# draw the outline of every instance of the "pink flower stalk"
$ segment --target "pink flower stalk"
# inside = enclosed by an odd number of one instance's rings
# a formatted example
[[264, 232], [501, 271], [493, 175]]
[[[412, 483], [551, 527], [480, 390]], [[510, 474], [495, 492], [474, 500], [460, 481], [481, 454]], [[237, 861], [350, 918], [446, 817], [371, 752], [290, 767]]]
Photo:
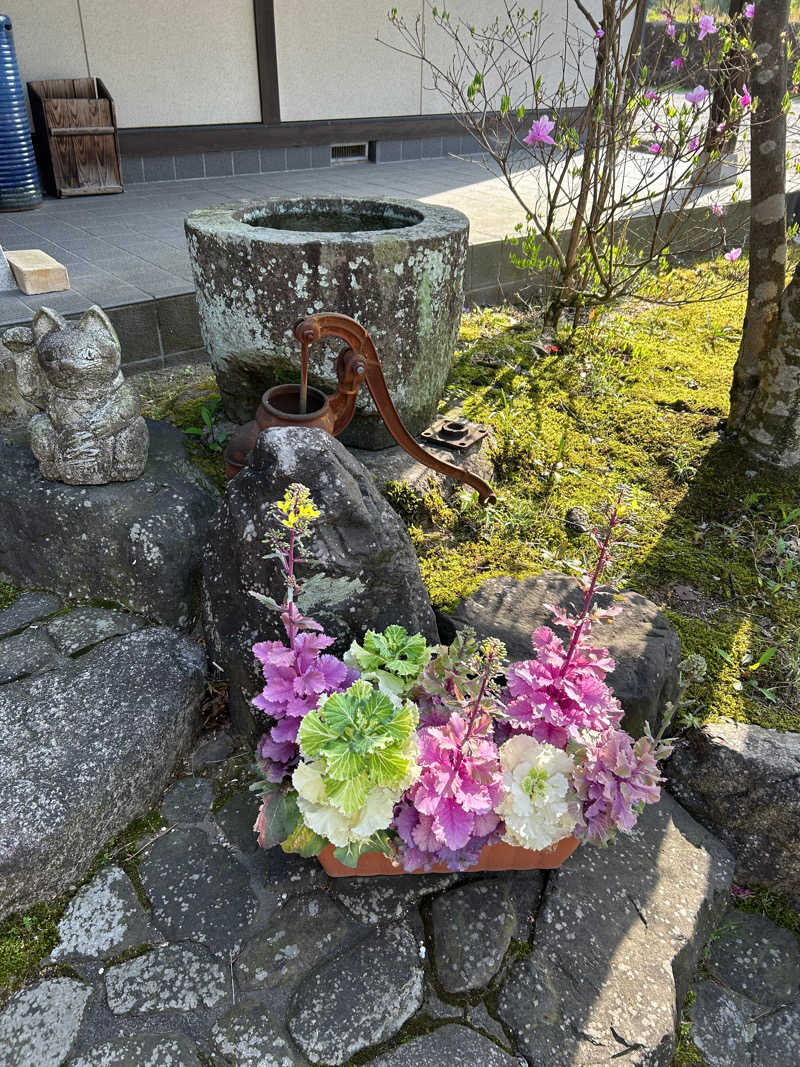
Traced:
[[670, 66], [675, 69], [680, 69], [685, 65], [685, 61], [683, 57], [679, 56], [672, 60]]
[[718, 32], [715, 22], [715, 17], [712, 15], [702, 15], [699, 20], [699, 29], [698, 40], [703, 40], [706, 36], [714, 34]]
[[753, 19], [755, 12], [755, 3], [748, 3], [745, 7], [744, 14], [747, 19]]
[[527, 135], [522, 141], [530, 146], [538, 143], [545, 144], [554, 145], [555, 141], [550, 135], [555, 126], [555, 122], [551, 120], [548, 116], [543, 116], [542, 118], [534, 120]]
[[576, 769], [574, 780], [575, 789], [583, 804], [582, 822], [575, 830], [576, 836], [601, 842], [616, 830], [629, 832], [636, 824], [639, 805], [659, 802], [661, 781], [651, 739], [643, 736], [634, 744], [628, 734], [619, 729], [606, 734], [598, 745], [588, 747], [583, 761]]
[[685, 98], [688, 103], [695, 107], [700, 106], [710, 95], [708, 90], [703, 85], [697, 85], [695, 89], [685, 94]]
[[724, 258], [732, 263], [735, 263], [741, 257], [742, 253], [742, 248], [735, 248], [724, 254]]
[[713, 214], [718, 217], [722, 217], [724, 212], [723, 206], [717, 202], [711, 203], [710, 209]]
[[742, 92], [739, 97], [739, 101], [742, 108], [746, 109], [750, 107], [752, 103], [752, 97], [745, 82], [743, 86]]
[[661, 145], [657, 142], [653, 142], [649, 147], [649, 152], [655, 155], [661, 154], [663, 150]]

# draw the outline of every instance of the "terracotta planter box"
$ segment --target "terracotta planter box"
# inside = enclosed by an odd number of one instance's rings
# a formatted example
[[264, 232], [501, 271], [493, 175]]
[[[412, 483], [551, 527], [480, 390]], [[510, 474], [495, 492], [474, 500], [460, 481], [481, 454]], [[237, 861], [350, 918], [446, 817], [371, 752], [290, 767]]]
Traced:
[[[543, 851], [533, 851], [503, 843], [485, 847], [477, 864], [467, 870], [471, 872], [488, 871], [551, 869], [559, 868], [575, 850], [579, 843], [573, 835], [560, 840], [553, 848]], [[437, 865], [429, 872], [406, 872], [400, 867], [395, 867], [383, 853], [376, 852], [362, 854], [355, 869], [345, 866], [333, 856], [333, 845], [328, 845], [319, 855], [318, 859], [327, 874], [332, 877], [372, 876], [403, 875], [407, 873], [423, 873], [444, 874], [451, 873], [444, 863]]]

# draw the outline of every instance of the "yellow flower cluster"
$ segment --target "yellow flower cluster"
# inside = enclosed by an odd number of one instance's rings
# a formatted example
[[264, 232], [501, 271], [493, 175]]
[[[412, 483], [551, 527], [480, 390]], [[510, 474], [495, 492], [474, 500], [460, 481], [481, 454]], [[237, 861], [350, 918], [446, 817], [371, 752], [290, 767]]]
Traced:
[[276, 502], [276, 507], [285, 516], [280, 520], [282, 525], [288, 529], [293, 529], [299, 524], [303, 525], [319, 517], [320, 511], [314, 506], [307, 488], [299, 485], [290, 485], [287, 490], [283, 499]]

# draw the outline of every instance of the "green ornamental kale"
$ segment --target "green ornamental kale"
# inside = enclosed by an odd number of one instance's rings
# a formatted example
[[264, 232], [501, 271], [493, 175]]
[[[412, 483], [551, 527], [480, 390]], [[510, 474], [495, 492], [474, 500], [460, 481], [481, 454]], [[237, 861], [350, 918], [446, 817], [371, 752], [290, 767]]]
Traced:
[[354, 641], [349, 650], [343, 657], [347, 665], [360, 671], [362, 678], [376, 683], [381, 691], [392, 698], [406, 697], [414, 686], [422, 671], [431, 659], [433, 649], [420, 634], [409, 635], [405, 628], [399, 625], [390, 625], [382, 634], [368, 629], [361, 645]]

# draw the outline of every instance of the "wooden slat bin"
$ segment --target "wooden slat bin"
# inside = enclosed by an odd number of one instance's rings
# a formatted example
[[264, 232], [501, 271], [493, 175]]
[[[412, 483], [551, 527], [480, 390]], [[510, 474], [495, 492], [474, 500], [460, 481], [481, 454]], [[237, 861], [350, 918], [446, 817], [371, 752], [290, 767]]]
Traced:
[[100, 78], [29, 81], [28, 86], [35, 131], [36, 148], [40, 166], [51, 192], [59, 196], [75, 196], [123, 192], [114, 101]]

